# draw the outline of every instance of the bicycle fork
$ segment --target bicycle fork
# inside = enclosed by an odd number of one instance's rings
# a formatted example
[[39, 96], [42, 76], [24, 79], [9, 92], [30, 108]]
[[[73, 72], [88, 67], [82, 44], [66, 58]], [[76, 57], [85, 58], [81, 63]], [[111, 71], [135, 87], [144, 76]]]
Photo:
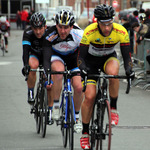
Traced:
[[[68, 115], [68, 111], [71, 111], [69, 106], [71, 102], [71, 104], [73, 109], [73, 117], [75, 122], [76, 122], [75, 111], [74, 103], [72, 94], [71, 85], [71, 80], [69, 79], [67, 79], [67, 85], [65, 89], [63, 90], [65, 90], [64, 93], [64, 97], [66, 101], [65, 104], [65, 117], [64, 122], [66, 129], [67, 127], [67, 123]], [[71, 95], [71, 101], [69, 101], [69, 92]]]

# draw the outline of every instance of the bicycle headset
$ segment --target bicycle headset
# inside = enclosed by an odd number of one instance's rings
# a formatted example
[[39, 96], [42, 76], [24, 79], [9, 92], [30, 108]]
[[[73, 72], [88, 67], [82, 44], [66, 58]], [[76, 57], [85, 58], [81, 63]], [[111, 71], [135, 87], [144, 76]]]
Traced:
[[68, 10], [61, 10], [61, 11], [57, 13], [55, 17], [56, 23], [57, 24], [66, 25], [70, 25], [71, 26], [75, 23], [75, 19], [72, 12]]
[[39, 13], [38, 12], [34, 13], [31, 17], [30, 21], [30, 25], [35, 28], [40, 28], [44, 26], [45, 26], [46, 22], [46, 20], [42, 13]]
[[109, 6], [105, 4], [100, 5], [96, 6], [95, 10], [94, 8], [94, 13], [95, 19], [96, 17], [98, 21], [104, 22], [109, 21], [113, 19], [115, 15], [115, 12], [112, 6]]

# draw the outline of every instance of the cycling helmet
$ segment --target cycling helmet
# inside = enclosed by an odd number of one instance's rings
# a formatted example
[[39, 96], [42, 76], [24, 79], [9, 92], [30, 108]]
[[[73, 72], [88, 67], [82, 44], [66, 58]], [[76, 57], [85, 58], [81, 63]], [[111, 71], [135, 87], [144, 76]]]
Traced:
[[5, 23], [6, 21], [6, 17], [4, 16], [3, 15], [0, 19], [1, 23]]
[[57, 13], [55, 17], [56, 23], [57, 24], [66, 25], [70, 25], [71, 26], [75, 23], [75, 19], [72, 13], [73, 12], [71, 12], [68, 10], [61, 10], [61, 11]]
[[39, 13], [38, 12], [34, 13], [31, 17], [30, 21], [30, 25], [35, 28], [36, 28], [40, 27], [45, 26], [46, 22], [46, 20], [42, 13]]
[[94, 10], [95, 19], [96, 17], [98, 21], [102, 21], [103, 20], [107, 21], [112, 20], [115, 15], [115, 12], [112, 6], [109, 6], [105, 4], [100, 5], [96, 6], [96, 8]]

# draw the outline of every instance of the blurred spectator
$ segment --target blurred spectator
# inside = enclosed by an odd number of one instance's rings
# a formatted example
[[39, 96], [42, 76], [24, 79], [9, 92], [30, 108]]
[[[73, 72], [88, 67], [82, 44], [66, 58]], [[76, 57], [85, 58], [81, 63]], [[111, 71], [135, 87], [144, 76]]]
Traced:
[[140, 23], [144, 24], [148, 24], [146, 25], [150, 26], [150, 20], [146, 15], [145, 13], [140, 13], [139, 15], [139, 19]]
[[[133, 29], [136, 33], [137, 31], [137, 37], [138, 37], [136, 42], [137, 42], [139, 45], [141, 41], [145, 38], [149, 38], [150, 40], [150, 27], [149, 29], [148, 25], [144, 24], [134, 23], [132, 26]], [[149, 55], [145, 57], [147, 58], [146, 59], [150, 66], [150, 55]], [[150, 74], [150, 72], [148, 69], [147, 74]], [[147, 53], [150, 53], [148, 51], [150, 50], [148, 50]]]
[[23, 9], [22, 13], [21, 14], [22, 27], [23, 31], [26, 27], [27, 23], [28, 13], [26, 9]]
[[21, 30], [21, 13], [18, 9], [16, 16], [16, 21], [17, 29], [20, 28]]
[[137, 33], [137, 41], [136, 41], [139, 45], [141, 41], [145, 38], [150, 38], [150, 31], [148, 25], [144, 24], [134, 23], [132, 25], [133, 30]]
[[139, 15], [141, 13], [145, 13], [145, 11], [142, 7], [139, 11]]
[[150, 19], [150, 9], [146, 9], [145, 13], [148, 18]]
[[28, 20], [30, 20], [30, 19], [33, 13], [34, 15], [35, 12], [33, 7], [30, 12], [28, 14]]
[[138, 16], [139, 13], [138, 10], [136, 10], [134, 11], [133, 12], [134, 17], [138, 20], [136, 21], [139, 21]]
[[125, 27], [128, 32], [130, 39], [130, 51], [132, 55], [133, 52], [133, 42], [134, 36], [134, 32], [129, 21], [128, 17], [127, 16], [123, 16], [122, 18], [121, 16], [121, 24]]
[[130, 14], [129, 17], [129, 21], [131, 25], [135, 22], [139, 22], [138, 21], [134, 15], [132, 14]]

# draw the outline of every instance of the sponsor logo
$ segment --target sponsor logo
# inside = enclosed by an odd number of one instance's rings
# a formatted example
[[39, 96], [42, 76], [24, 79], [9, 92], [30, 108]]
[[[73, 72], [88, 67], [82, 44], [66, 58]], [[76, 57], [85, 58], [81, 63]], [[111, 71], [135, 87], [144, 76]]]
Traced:
[[87, 43], [87, 37], [85, 36], [83, 36], [81, 42], [83, 43]]
[[98, 38], [94, 41], [96, 42], [100, 42], [100, 39]]
[[65, 44], [61, 44], [60, 47], [61, 48], [65, 49], [66, 52], [67, 50], [73, 48], [71, 47], [70, 46]]

